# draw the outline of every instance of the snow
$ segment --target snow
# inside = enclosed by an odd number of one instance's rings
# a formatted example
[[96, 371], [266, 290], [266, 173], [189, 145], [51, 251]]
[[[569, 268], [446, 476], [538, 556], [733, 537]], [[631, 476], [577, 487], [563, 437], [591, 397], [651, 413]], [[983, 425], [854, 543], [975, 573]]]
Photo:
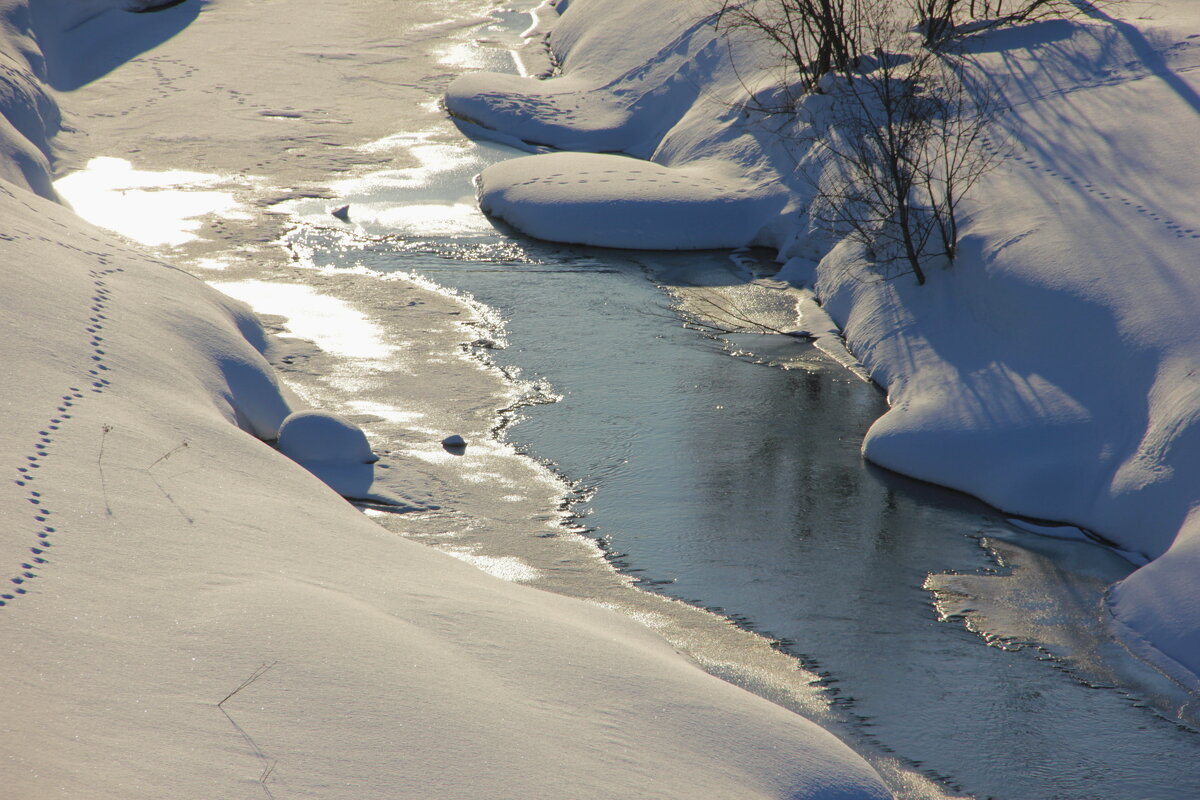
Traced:
[[[810, 284], [871, 376], [888, 389], [890, 408], [862, 443], [866, 457], [893, 470], [974, 494], [1009, 514], [1081, 528], [1146, 565], [1109, 591], [1105, 608], [1113, 630], [1127, 646], [1193, 690], [1200, 690], [1200, 526], [1195, 521], [1200, 469], [1200, 282], [1194, 277], [1200, 245], [1200, 151], [1195, 147], [1200, 90], [1200, 20], [1189, 0], [1113, 5], [1069, 21], [1052, 19], [966, 39], [983, 80], [1011, 105], [989, 145], [1014, 150], [977, 188], [967, 214], [960, 256], [952, 268], [935, 267], [926, 287], [904, 278], [884, 280], [859, 247], [833, 237], [808, 215], [813, 160], [802, 119], [821, 119], [824, 95], [804, 97], [797, 117], [778, 113], [778, 71], [751, 58], [745, 38], [722, 43], [697, 6], [626, 0], [573, 0], [549, 36], [562, 71], [546, 81], [488, 72], [456, 79], [447, 93], [446, 106], [472, 133], [551, 152], [490, 166], [479, 177], [481, 207], [532, 235], [554, 240], [661, 249], [758, 244], [778, 248], [783, 278]], [[772, 193], [725, 212], [731, 193], [756, 185]], [[599, 186], [601, 173], [621, 182]]]
[[564, 242], [633, 249], [708, 249], [736, 247], [754, 239], [764, 222], [781, 209], [787, 197], [774, 187], [760, 187], [727, 170], [704, 166], [674, 169], [638, 159], [602, 154], [553, 153], [504, 161], [487, 169], [480, 178], [479, 193], [482, 210], [538, 238]]
[[288, 415], [280, 425], [277, 445], [280, 452], [308, 469], [341, 494], [355, 496], [354, 492], [340, 489], [343, 481], [334, 476], [347, 471], [364, 472], [369, 476], [371, 470], [363, 468], [380, 460], [372, 451], [364, 432], [352, 423], [333, 413], [324, 411], [297, 411]]
[[[0, 748], [6, 794], [14, 797], [177, 798], [256, 795], [324, 798], [520, 796], [527, 797], [884, 798], [889, 794], [871, 768], [834, 737], [799, 716], [697, 669], [650, 629], [613, 611], [521, 586], [522, 565], [460, 553], [453, 557], [387, 532], [270, 444], [293, 450], [289, 428], [308, 419], [354, 442], [335, 446], [344, 461], [368, 455], [354, 428], [327, 414], [305, 414], [263, 358], [267, 334], [247, 308], [129, 241], [95, 228], [30, 188], [51, 197], [40, 145], [12, 127], [1, 130], [0, 318], [7, 379], [0, 390], [0, 439], [9, 447], [8, 478], [0, 487], [0, 554], [10, 588], [3, 595], [5, 713]], [[114, 4], [79, 3], [70, 30], [42, 27], [43, 40], [76, 45], [53, 53], [50, 77], [69, 90], [93, 91], [83, 80], [122, 80], [120, 57], [164, 41], [194, 43], [217, 71], [230, 52], [257, 53], [259, 32], [308, 31], [305, 20], [334, 37], [327, 4], [301, 0], [288, 6], [297, 26], [270, 25], [278, 9], [190, 3], [159, 14], [127, 15]], [[4, 0], [0, 50], [16, 72], [4, 85], [37, 87], [26, 9], [21, 0]], [[184, 114], [166, 133], [196, 153], [197, 118]], [[310, 467], [314, 438], [301, 432], [295, 453]], [[237, 137], [261, 121], [255, 116], [227, 121]], [[223, 13], [260, 23], [222, 27]], [[46, 1], [42, 12], [73, 7]], [[463, 558], [507, 577], [489, 576]], [[357, 3], [346, 18], [368, 13]], [[209, 109], [198, 93], [186, 100]]]

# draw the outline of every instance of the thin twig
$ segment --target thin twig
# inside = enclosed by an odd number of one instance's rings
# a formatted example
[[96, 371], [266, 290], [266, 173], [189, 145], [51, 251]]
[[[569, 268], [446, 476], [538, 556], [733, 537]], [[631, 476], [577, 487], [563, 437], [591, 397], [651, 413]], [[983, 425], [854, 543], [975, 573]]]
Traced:
[[113, 426], [103, 423], [101, 440], [97, 460], [97, 464], [100, 475], [102, 488], [102, 494], [104, 499], [106, 516], [112, 516], [112, 511], [108, 500], [106, 478], [102, 462], [103, 458], [106, 439], [107, 435], [113, 430]]
[[257, 758], [264, 762], [264, 768], [259, 778], [258, 782], [267, 796], [273, 800], [274, 795], [267, 784], [268, 779], [273, 775], [278, 761], [269, 759], [253, 739], [232, 717], [223, 707], [224, 703], [255, 682], [276, 665], [278, 661], [261, 664], [252, 674], [220, 701], [216, 705], [251, 748]]
[[193, 524], [194, 520], [183, 509], [165, 488], [153, 472], [154, 467], [164, 462], [173, 455], [188, 447], [189, 445], [188, 441], [184, 440], [181, 444], [163, 454], [146, 468], [147, 472], [160, 491], [177, 510], [188, 524]]
[[276, 665], [279, 661], [275, 661], [267, 664], [260, 665], [252, 674], [237, 687], [216, 704], [218, 707], [222, 707], [224, 703], [241, 691], [255, 682]]
[[185, 440], [179, 445], [165, 453], [147, 467], [148, 470], [152, 469], [157, 465], [181, 450], [188, 447], [188, 442]]

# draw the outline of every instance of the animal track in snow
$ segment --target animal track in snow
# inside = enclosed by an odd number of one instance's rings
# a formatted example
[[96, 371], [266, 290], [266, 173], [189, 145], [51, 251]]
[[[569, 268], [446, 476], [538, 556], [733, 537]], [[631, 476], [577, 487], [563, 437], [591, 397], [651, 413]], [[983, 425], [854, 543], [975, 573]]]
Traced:
[[[0, 607], [4, 607], [21, 596], [28, 593], [27, 584], [41, 575], [51, 562], [47, 556], [59, 531], [51, 522], [54, 512], [48, 505], [42, 491], [37, 488], [38, 472], [52, 455], [56, 432], [74, 418], [70, 411], [86, 398], [85, 387], [69, 386], [67, 391], [61, 395], [55, 413], [37, 434], [32, 443], [33, 454], [25, 456], [22, 465], [17, 467], [13, 482], [27, 492], [25, 498], [31, 509], [32, 522], [27, 532], [28, 555], [10, 575], [0, 591]], [[105, 313], [112, 292], [105, 278], [124, 270], [119, 268], [89, 271], [95, 289], [90, 299], [92, 313], [83, 331], [88, 335], [88, 374], [92, 379], [87, 389], [100, 394], [110, 383], [101, 373], [110, 369], [105, 362], [106, 351], [100, 346], [104, 339], [100, 334], [108, 317]]]
[[[1107, 202], [1117, 202], [1133, 210], [1142, 217], [1156, 222], [1177, 238], [1200, 240], [1200, 230], [1184, 226], [1178, 222], [1138, 202], [1134, 199], [1111, 193], [1096, 185], [1061, 173], [1043, 165], [1035, 159], [1020, 156], [1016, 156], [1012, 159], [1034, 171], [1050, 175]], [[991, 152], [994, 146], [986, 142], [985, 148]]]

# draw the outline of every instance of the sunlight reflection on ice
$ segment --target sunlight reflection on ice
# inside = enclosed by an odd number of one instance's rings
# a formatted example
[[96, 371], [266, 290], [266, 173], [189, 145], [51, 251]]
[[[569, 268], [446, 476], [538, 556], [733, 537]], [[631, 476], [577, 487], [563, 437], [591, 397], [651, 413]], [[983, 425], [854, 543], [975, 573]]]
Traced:
[[351, 400], [346, 403], [357, 412], [377, 416], [387, 421], [397, 423], [407, 423], [425, 416], [424, 412], [408, 411], [367, 400]]
[[377, 224], [393, 229], [420, 231], [423, 235], [436, 236], [447, 236], [459, 234], [465, 230], [492, 231], [492, 226], [480, 213], [474, 203], [460, 203], [451, 205], [423, 205], [387, 208], [375, 213], [373, 221]]
[[[414, 164], [336, 182], [330, 186], [338, 198], [336, 205], [349, 205], [347, 223], [373, 234], [445, 237], [495, 233], [493, 226], [480, 211], [475, 200], [472, 177], [489, 163], [507, 154], [503, 148], [447, 143], [441, 131], [417, 131], [393, 135], [359, 146], [364, 153], [396, 152], [396, 159]], [[282, 203], [280, 207], [308, 223], [327, 224], [331, 207], [328, 200], [304, 199]]]
[[444, 548], [442, 551], [453, 557], [468, 563], [493, 576], [505, 580], [515, 582], [527, 582], [537, 580], [541, 575], [540, 571], [512, 556], [498, 557], [479, 555], [467, 550]]
[[114, 231], [148, 246], [177, 246], [196, 238], [204, 215], [217, 213], [236, 218], [249, 218], [243, 213], [237, 212], [238, 204], [231, 192], [202, 188], [226, 183], [228, 179], [218, 175], [178, 170], [155, 172], [135, 169], [128, 160], [99, 156], [90, 160], [84, 170], [72, 173], [55, 182], [55, 188], [80, 217], [96, 225]]
[[518, 65], [512, 50], [493, 46], [486, 42], [473, 41], [455, 43], [435, 50], [438, 63], [468, 71], [482, 70], [504, 72], [513, 72]]
[[393, 354], [396, 348], [386, 343], [382, 337], [380, 328], [342, 300], [318, 293], [306, 285], [277, 283], [262, 281], [216, 282], [210, 284], [224, 293], [249, 304], [256, 312], [283, 316], [288, 319], [288, 331], [293, 336], [311, 341], [324, 351], [332, 354], [363, 359], [384, 359]]

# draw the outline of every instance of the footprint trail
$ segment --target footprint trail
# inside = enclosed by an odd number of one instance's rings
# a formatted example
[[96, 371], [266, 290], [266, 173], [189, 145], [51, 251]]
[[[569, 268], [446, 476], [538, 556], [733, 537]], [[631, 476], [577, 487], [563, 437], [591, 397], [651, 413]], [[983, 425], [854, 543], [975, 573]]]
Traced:
[[105, 375], [111, 370], [106, 363], [105, 339], [102, 333], [108, 320], [107, 312], [112, 291], [106, 279], [124, 269], [89, 270], [94, 289], [91, 299], [90, 314], [84, 331], [88, 336], [89, 381], [83, 385], [71, 386], [61, 396], [53, 414], [32, 441], [30, 451], [16, 468], [13, 483], [25, 490], [25, 499], [31, 507], [31, 523], [27, 531], [28, 556], [15, 568], [9, 567], [9, 577], [0, 592], [0, 608], [29, 593], [28, 584], [41, 576], [51, 563], [48, 556], [60, 531], [54, 523], [54, 513], [39, 487], [40, 471], [52, 457], [57, 433], [74, 420], [76, 408], [93, 394], [103, 393], [111, 383]]

